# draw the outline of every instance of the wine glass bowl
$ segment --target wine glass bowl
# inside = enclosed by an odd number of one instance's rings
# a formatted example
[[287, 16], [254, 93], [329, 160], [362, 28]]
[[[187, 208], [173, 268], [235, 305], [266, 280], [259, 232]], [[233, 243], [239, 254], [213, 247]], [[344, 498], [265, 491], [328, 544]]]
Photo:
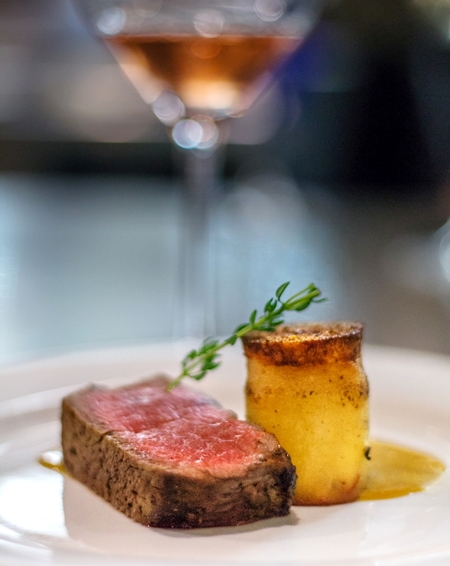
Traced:
[[271, 72], [277, 64], [297, 49], [314, 22], [320, 1], [300, 0], [288, 3], [284, 0], [85, 0], [80, 3], [94, 33], [106, 43], [124, 72], [145, 101], [153, 105], [157, 117], [171, 127], [180, 120], [197, 114], [206, 115], [216, 120], [231, 116], [238, 116], [245, 112], [270, 80]]

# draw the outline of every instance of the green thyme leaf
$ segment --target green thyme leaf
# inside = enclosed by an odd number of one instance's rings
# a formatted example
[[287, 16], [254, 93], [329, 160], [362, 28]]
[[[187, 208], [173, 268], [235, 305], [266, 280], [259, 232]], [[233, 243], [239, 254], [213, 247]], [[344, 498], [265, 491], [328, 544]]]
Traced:
[[283, 284], [276, 290], [275, 294], [277, 299], [280, 300], [282, 295], [290, 283], [291, 282], [287, 282]]
[[286, 300], [282, 301], [282, 296], [291, 282], [286, 282], [279, 286], [275, 293], [275, 297], [266, 302], [263, 315], [258, 318], [256, 308], [250, 315], [249, 322], [238, 325], [230, 337], [222, 341], [210, 338], [206, 339], [198, 350], [193, 349], [187, 354], [181, 363], [181, 373], [169, 384], [168, 389], [170, 390], [177, 386], [186, 376], [196, 380], [201, 380], [209, 372], [220, 366], [219, 353], [225, 346], [235, 344], [237, 340], [249, 332], [256, 330], [263, 331], [273, 331], [284, 322], [283, 313], [287, 311], [294, 311], [299, 312], [305, 309], [312, 303], [322, 302], [327, 299], [321, 298], [321, 291], [312, 283]]

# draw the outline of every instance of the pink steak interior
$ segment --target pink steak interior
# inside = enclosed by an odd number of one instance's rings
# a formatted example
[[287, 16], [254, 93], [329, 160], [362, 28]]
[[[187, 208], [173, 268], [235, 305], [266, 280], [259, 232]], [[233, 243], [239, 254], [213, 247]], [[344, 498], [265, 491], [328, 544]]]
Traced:
[[203, 468], [247, 465], [258, 459], [259, 451], [255, 449], [266, 433], [244, 421], [236, 419], [234, 413], [221, 408], [208, 397], [180, 386], [169, 392], [165, 390], [168, 382], [164, 379], [157, 379], [134, 386], [113, 390], [96, 390], [87, 395], [86, 408], [102, 423], [109, 429], [119, 434], [128, 445], [145, 457], [153, 461], [161, 460]]

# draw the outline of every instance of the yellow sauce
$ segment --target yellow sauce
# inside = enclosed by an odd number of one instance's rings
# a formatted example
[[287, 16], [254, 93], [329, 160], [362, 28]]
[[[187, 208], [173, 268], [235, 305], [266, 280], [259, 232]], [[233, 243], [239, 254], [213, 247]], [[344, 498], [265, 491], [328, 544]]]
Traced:
[[445, 467], [440, 461], [433, 457], [423, 453], [392, 444], [375, 441], [371, 441], [370, 457], [366, 487], [360, 495], [359, 500], [374, 500], [394, 498], [422, 491], [444, 472]]
[[49, 469], [56, 471], [60, 473], [66, 473], [66, 470], [63, 461], [62, 451], [54, 449], [43, 453], [38, 459], [38, 463], [43, 466]]
[[[363, 501], [395, 498], [422, 491], [439, 477], [445, 471], [445, 466], [438, 459], [420, 452], [385, 442], [371, 441], [370, 457], [366, 487], [358, 499]], [[39, 457], [38, 462], [45, 467], [61, 473], [66, 473], [61, 451], [57, 450], [51, 450], [44, 453]]]

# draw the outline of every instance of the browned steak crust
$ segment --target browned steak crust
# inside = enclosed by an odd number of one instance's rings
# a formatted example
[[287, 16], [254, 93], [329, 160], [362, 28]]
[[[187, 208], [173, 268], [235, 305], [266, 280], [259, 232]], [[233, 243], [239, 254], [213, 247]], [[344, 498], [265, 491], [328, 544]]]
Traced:
[[142, 453], [116, 431], [108, 429], [95, 414], [90, 414], [86, 401], [87, 396], [94, 394], [99, 389], [92, 387], [70, 395], [62, 401], [62, 442], [65, 467], [72, 476], [85, 484], [119, 510], [132, 519], [147, 526], [170, 528], [192, 528], [239, 525], [267, 518], [287, 515], [291, 504], [296, 477], [295, 470], [286, 452], [281, 448], [273, 435], [264, 433], [263, 439], [254, 448], [258, 453], [250, 465], [244, 467], [229, 465], [221, 471], [195, 467], [178, 463], [160, 461]]

